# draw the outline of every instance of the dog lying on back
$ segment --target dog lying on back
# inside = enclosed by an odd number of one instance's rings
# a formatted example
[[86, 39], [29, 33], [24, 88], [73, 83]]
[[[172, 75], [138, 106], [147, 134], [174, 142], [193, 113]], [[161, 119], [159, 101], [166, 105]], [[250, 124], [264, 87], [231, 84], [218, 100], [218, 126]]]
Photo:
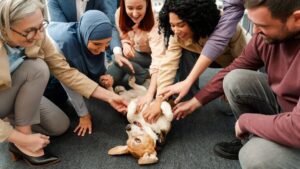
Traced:
[[170, 104], [167, 102], [162, 102], [161, 106], [162, 114], [156, 122], [152, 124], [146, 122], [143, 117], [142, 114], [145, 109], [145, 106], [141, 112], [136, 113], [137, 109], [137, 99], [130, 101], [128, 108], [127, 118], [130, 124], [126, 125], [126, 131], [128, 135], [128, 139], [127, 140], [126, 145], [121, 146], [117, 146], [109, 150], [108, 153], [110, 155], [115, 155], [130, 154], [137, 158], [138, 158], [138, 164], [142, 165], [155, 163], [158, 161], [156, 149], [158, 144], [164, 144], [167, 133], [171, 130], [171, 123], [173, 116], [172, 110]]
[[[125, 98], [130, 102], [128, 106], [127, 118], [130, 124], [126, 125], [126, 130], [128, 137], [126, 145], [121, 146], [117, 146], [109, 150], [108, 153], [110, 155], [114, 155], [131, 154], [138, 159], [138, 164], [142, 165], [155, 163], [158, 161], [156, 149], [158, 145], [164, 144], [167, 133], [171, 130], [171, 122], [173, 118], [172, 108], [168, 102], [162, 102], [161, 106], [162, 113], [158, 120], [154, 123], [150, 124], [145, 121], [142, 114], [146, 107], [143, 107], [141, 111], [137, 113], [137, 97], [142, 96], [146, 94], [147, 90], [144, 86], [136, 84], [134, 76], [129, 78], [129, 86], [133, 89], [127, 90], [122, 86], [117, 86], [114, 91]], [[100, 83], [104, 86], [110, 90], [112, 90], [113, 82], [112, 77], [107, 76], [100, 78]]]

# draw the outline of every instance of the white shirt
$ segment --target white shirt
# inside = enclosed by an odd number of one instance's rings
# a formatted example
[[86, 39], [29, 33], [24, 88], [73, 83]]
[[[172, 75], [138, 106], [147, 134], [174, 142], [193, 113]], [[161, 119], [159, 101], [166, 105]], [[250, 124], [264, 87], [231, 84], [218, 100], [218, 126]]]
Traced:
[[88, 0], [76, 0], [76, 4], [77, 16], [77, 21], [79, 21], [81, 16], [82, 16], [85, 11]]

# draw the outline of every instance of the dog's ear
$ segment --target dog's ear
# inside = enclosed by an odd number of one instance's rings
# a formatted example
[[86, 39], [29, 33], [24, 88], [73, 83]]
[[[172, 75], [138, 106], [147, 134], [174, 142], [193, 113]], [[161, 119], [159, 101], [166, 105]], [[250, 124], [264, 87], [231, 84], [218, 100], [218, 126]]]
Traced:
[[158, 147], [161, 147], [165, 144], [167, 132], [163, 130], [158, 134], [157, 133], [158, 138], [157, 142], [156, 142]]
[[108, 152], [109, 155], [119, 155], [128, 154], [129, 153], [128, 148], [127, 146], [117, 146], [115, 147], [110, 149]]
[[144, 154], [140, 159], [139, 157], [138, 163], [139, 165], [152, 164], [157, 162], [158, 160], [156, 151], [152, 152], [154, 153], [148, 153], [148, 152]]

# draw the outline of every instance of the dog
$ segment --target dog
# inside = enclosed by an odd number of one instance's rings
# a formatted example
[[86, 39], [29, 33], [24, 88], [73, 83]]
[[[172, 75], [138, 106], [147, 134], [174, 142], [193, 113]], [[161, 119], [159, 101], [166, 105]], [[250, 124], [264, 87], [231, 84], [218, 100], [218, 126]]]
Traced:
[[143, 112], [146, 108], [146, 106], [143, 107], [141, 111], [137, 113], [138, 102], [138, 97], [146, 94], [147, 90], [145, 86], [139, 85], [135, 83], [135, 76], [130, 76], [128, 84], [131, 88], [130, 90], [126, 90], [124, 86], [116, 86], [113, 91], [113, 78], [109, 75], [103, 75], [99, 80], [101, 85], [108, 89], [117, 93], [130, 102], [128, 106], [127, 114], [127, 118], [130, 123], [126, 126], [126, 130], [128, 137], [127, 144], [123, 146], [117, 146], [109, 150], [108, 153], [110, 155], [114, 155], [131, 154], [138, 159], [138, 164], [143, 165], [148, 164], [152, 164], [158, 162], [157, 154], [157, 150], [158, 146], [164, 144], [167, 133], [171, 130], [171, 122], [173, 118], [173, 114], [171, 106], [168, 102], [162, 102], [160, 106], [162, 111], [162, 114], [156, 122], [152, 124], [146, 122], [143, 117]]
[[157, 153], [156, 149], [158, 144], [164, 144], [167, 133], [171, 130], [171, 122], [173, 118], [172, 108], [168, 102], [162, 102], [161, 105], [162, 114], [156, 122], [152, 124], [146, 122], [142, 116], [145, 106], [141, 112], [136, 113], [137, 109], [137, 99], [134, 99], [129, 103], [128, 108], [127, 118], [130, 124], [126, 125], [126, 130], [128, 137], [126, 145], [121, 146], [117, 146], [109, 150], [108, 153], [110, 155], [115, 155], [130, 154], [137, 158], [138, 158], [138, 164], [143, 165], [148, 164], [152, 164], [158, 162]]

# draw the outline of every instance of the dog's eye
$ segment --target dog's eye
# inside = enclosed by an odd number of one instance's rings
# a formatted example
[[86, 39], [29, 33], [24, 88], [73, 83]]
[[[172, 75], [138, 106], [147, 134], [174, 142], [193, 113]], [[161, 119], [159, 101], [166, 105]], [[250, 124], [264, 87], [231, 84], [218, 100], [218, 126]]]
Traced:
[[141, 143], [141, 140], [139, 138], [135, 138], [135, 142], [140, 143]]

